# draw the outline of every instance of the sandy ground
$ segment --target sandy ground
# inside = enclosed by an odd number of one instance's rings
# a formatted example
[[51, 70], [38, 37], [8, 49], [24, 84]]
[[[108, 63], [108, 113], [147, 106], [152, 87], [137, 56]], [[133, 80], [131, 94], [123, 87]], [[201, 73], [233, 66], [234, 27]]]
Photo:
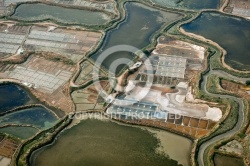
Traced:
[[220, 147], [219, 150], [224, 151], [228, 153], [235, 153], [239, 155], [242, 155], [243, 153], [243, 147], [240, 142], [236, 141], [238, 140], [234, 140], [230, 142], [225, 145]]
[[184, 82], [180, 82], [177, 86], [178, 87], [186, 89], [188, 88], [188, 83]]
[[[208, 119], [210, 119], [214, 121], [219, 121], [220, 119], [221, 117], [222, 119], [222, 111], [218, 108], [214, 107], [210, 108], [212, 107], [209, 107], [205, 117]], [[195, 99], [193, 95], [192, 94], [192, 90], [190, 86], [188, 89], [188, 91], [186, 95], [186, 100], [189, 102], [199, 103], [204, 102], [202, 103], [206, 102], [198, 99]]]
[[200, 59], [204, 60], [205, 48], [200, 46], [185, 42], [181, 41], [176, 41], [176, 43], [181, 45], [182, 47], [182, 45], [188, 47], [192, 48], [199, 54], [197, 54]]
[[176, 101], [180, 103], [184, 103], [185, 99], [185, 95], [176, 95]]
[[219, 11], [222, 12], [223, 12], [225, 8], [229, 5], [230, 0], [225, 0], [225, 1], [221, 7], [220, 7]]
[[[190, 90], [188, 91], [186, 90], [187, 84], [185, 83], [181, 83], [175, 93], [164, 93], [159, 89], [158, 88], [154, 89], [145, 87], [136, 86], [127, 94], [126, 99], [130, 99], [138, 101], [151, 102], [159, 105], [160, 110], [166, 110], [171, 113], [176, 114], [183, 115], [191, 117], [195, 117], [205, 119], [209, 119], [215, 121], [219, 121], [222, 116], [222, 111], [218, 108], [213, 107], [213, 108], [210, 107], [206, 104], [200, 104], [200, 102], [194, 104], [190, 103], [186, 103], [185, 100], [188, 96], [189, 100], [194, 101], [194, 98]], [[132, 89], [132, 84], [131, 87]]]
[[219, 108], [213, 107], [209, 107], [207, 112], [206, 113], [206, 118], [210, 119], [214, 121], [219, 121], [222, 116], [222, 112]]
[[205, 103], [218, 104], [216, 103], [210, 102], [198, 99], [195, 99], [194, 95], [192, 93], [192, 88], [190, 87], [188, 87], [188, 90], [186, 96], [186, 101], [192, 103]]
[[[171, 48], [172, 47], [181, 49], [192, 50], [196, 52], [196, 55], [199, 59], [204, 60], [205, 48], [200, 46], [185, 42], [177, 40], [174, 41], [170, 43], [163, 44], [158, 42], [158, 43], [155, 50], [154, 49], [153, 54], [165, 54], [161, 52], [158, 52], [158, 51], [160, 48], [169, 47]], [[168, 55], [167, 53], [166, 55]]]
[[4, 157], [0, 156], [0, 166], [9, 166], [9, 165], [11, 161], [11, 159], [9, 158]]

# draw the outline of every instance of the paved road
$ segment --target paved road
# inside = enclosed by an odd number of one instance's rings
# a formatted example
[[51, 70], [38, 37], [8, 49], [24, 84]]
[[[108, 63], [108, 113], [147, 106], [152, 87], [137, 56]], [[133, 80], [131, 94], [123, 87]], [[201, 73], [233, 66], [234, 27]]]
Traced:
[[224, 78], [246, 83], [244, 82], [249, 79], [247, 78], [239, 78], [231, 75], [223, 71], [215, 70], [213, 70], [211, 71], [202, 78], [204, 78], [202, 84], [201, 89], [205, 91], [204, 92], [213, 97], [217, 97], [231, 99], [235, 101], [239, 104], [239, 112], [238, 121], [234, 128], [231, 130], [227, 131], [227, 132], [217, 136], [205, 142], [199, 147], [198, 158], [198, 162], [199, 166], [204, 166], [204, 153], [207, 148], [211, 145], [225, 138], [230, 137], [237, 133], [242, 126], [244, 122], [244, 107], [243, 100], [239, 98], [233, 96], [225, 95], [221, 95], [209, 93], [206, 88], [207, 78], [209, 75], [214, 74]]

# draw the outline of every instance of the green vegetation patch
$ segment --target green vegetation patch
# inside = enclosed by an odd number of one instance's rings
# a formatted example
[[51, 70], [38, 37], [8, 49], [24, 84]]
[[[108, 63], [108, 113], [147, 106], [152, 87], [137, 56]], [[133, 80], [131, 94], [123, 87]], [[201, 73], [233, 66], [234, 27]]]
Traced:
[[0, 128], [0, 132], [3, 133], [5, 133], [12, 136], [17, 137], [21, 139], [27, 139], [35, 135], [38, 131], [36, 128], [30, 127], [13, 126], [12, 126], [7, 126], [9, 127]]
[[83, 163], [86, 165], [164, 165], [173, 166], [178, 165], [177, 161], [170, 159], [163, 154], [156, 153], [156, 149], [159, 145], [159, 140], [151, 133], [145, 130], [138, 128], [128, 126], [118, 125], [113, 122], [106, 122], [98, 120], [85, 120], [76, 126], [62, 133], [53, 145], [45, 148], [40, 152], [38, 152], [37, 158], [33, 164], [38, 166], [41, 165], [80, 165]]

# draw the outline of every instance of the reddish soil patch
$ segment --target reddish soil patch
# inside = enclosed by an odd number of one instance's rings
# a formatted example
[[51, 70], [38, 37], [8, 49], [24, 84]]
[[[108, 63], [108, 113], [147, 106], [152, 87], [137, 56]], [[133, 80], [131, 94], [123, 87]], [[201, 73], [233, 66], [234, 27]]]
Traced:
[[97, 96], [93, 95], [89, 95], [87, 100], [91, 103], [95, 103], [97, 100]]
[[92, 87], [89, 87], [88, 86], [87, 91], [91, 93], [98, 94], [98, 93], [94, 86], [90, 86]]
[[186, 126], [190, 125], [189, 124], [190, 118], [188, 117], [184, 117], [183, 120], [183, 124]]
[[191, 118], [190, 122], [190, 126], [193, 127], [198, 127], [199, 121], [199, 119], [193, 118]]
[[199, 128], [206, 129], [208, 122], [207, 120], [201, 120], [200, 119]]
[[197, 132], [196, 137], [199, 138], [207, 134], [208, 134], [209, 130], [198, 129]]
[[190, 130], [190, 135], [193, 137], [197, 136], [196, 135], [196, 130], [198, 129], [194, 128], [191, 127]]

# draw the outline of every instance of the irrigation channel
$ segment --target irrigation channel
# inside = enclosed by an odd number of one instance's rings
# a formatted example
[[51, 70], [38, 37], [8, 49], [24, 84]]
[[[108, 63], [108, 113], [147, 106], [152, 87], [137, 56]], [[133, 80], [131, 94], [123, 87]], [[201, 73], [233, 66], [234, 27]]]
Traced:
[[229, 74], [223, 71], [217, 70], [210, 70], [210, 72], [206, 73], [203, 77], [203, 81], [201, 85], [201, 90], [202, 90], [207, 94], [210, 96], [214, 97], [218, 97], [226, 99], [231, 99], [238, 103], [239, 105], [239, 110], [237, 123], [234, 127], [234, 128], [209, 140], [205, 142], [199, 147], [198, 152], [197, 161], [198, 159], [198, 165], [200, 166], [204, 166], [204, 153], [207, 148], [211, 145], [225, 138], [231, 137], [232, 136], [238, 132], [242, 126], [244, 122], [244, 107], [243, 100], [239, 98], [233, 96], [227, 95], [214, 94], [207, 91], [206, 86], [207, 81], [207, 77], [212, 74], [214, 74], [220, 77], [236, 80], [242, 82], [247, 80], [247, 78], [239, 78]]

